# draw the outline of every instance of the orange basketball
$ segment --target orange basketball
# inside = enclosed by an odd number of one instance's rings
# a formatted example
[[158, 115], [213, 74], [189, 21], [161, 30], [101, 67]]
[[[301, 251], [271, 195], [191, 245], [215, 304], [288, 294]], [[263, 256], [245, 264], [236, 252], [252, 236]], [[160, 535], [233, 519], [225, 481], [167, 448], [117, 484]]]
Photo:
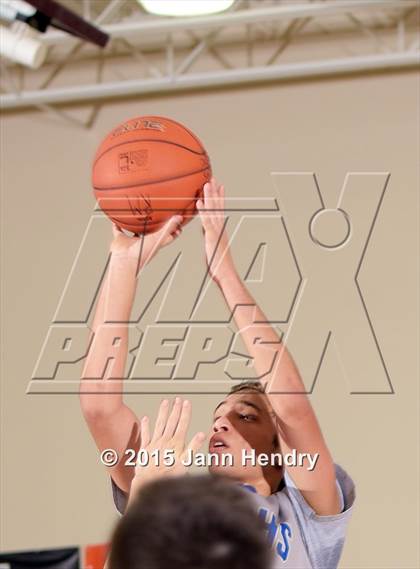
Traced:
[[169, 217], [178, 213], [184, 216], [184, 224], [196, 214], [196, 201], [201, 195], [203, 186], [211, 177], [211, 168], [208, 155], [199, 139], [186, 127], [171, 119], [158, 116], [142, 116], [124, 122], [111, 131], [99, 146], [94, 159], [92, 171], [92, 183], [95, 195], [101, 208], [116, 225], [135, 233], [149, 233], [158, 230]]

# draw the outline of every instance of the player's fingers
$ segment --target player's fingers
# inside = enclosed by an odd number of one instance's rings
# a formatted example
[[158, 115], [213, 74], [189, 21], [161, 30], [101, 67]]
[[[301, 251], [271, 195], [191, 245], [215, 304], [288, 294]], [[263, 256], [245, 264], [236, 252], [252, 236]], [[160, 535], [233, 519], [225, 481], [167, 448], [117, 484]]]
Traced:
[[217, 200], [221, 195], [221, 191], [222, 185], [218, 183], [216, 179], [213, 177], [212, 176], [211, 183], [211, 191], [213, 198]]
[[146, 416], [144, 416], [141, 421], [140, 426], [140, 442], [141, 448], [144, 448], [148, 446], [150, 442], [150, 433], [149, 418]]
[[183, 456], [188, 456], [191, 451], [194, 454], [201, 448], [203, 444], [206, 439], [206, 434], [202, 432], [199, 432], [192, 438], [189, 444], [185, 450], [183, 454]]
[[120, 228], [114, 223], [112, 223], [112, 228], [113, 236], [114, 238], [121, 234], [122, 233], [121, 228]]
[[220, 186], [221, 186], [217, 181], [215, 177], [212, 177], [211, 182], [213, 195], [218, 196], [220, 191]]
[[179, 225], [182, 221], [182, 216], [177, 215], [171, 217], [160, 230], [153, 235], [154, 242], [148, 258], [146, 262], [155, 255], [156, 251], [161, 248], [172, 242], [175, 236], [174, 233]]
[[160, 231], [162, 233], [159, 237], [160, 246], [164, 246], [173, 240], [175, 232], [179, 229], [183, 219], [182, 215], [174, 215], [169, 219]]
[[212, 184], [208, 182], [204, 185], [203, 191], [204, 197], [204, 204], [206, 208], [207, 209], [211, 209], [212, 205], [213, 192], [212, 191]]
[[221, 219], [219, 218], [224, 215], [224, 187], [221, 185], [216, 184], [214, 191], [214, 207], [215, 211], [214, 214], [215, 218]]
[[174, 435], [174, 438], [178, 439], [184, 444], [186, 436], [188, 430], [191, 418], [191, 404], [189, 400], [184, 400], [183, 402], [179, 419]]
[[160, 236], [163, 236], [171, 233], [179, 226], [182, 221], [183, 217], [181, 215], [177, 214], [172, 216], [171, 216], [160, 229], [157, 234]]
[[202, 225], [204, 229], [205, 230], [209, 228], [210, 226], [210, 222], [208, 213], [205, 210], [205, 205], [202, 199], [199, 199], [196, 204], [199, 214]]
[[214, 217], [217, 212], [219, 208], [219, 201], [218, 186], [215, 178], [213, 176], [210, 181], [208, 190], [207, 195], [207, 206], [211, 211], [210, 217]]
[[166, 398], [161, 402], [158, 413], [158, 416], [156, 420], [154, 432], [152, 441], [155, 441], [162, 436], [166, 425], [169, 412], [169, 402]]
[[174, 402], [171, 412], [167, 421], [163, 434], [163, 438], [168, 439], [172, 438], [177, 427], [181, 412], [182, 408], [182, 401], [178, 396]]

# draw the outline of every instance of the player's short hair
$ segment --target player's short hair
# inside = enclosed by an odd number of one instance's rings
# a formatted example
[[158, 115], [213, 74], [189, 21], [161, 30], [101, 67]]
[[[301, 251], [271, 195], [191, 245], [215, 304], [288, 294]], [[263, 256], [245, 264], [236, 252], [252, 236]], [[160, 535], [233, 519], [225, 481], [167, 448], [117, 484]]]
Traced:
[[[229, 393], [231, 395], [240, 392], [246, 392], [250, 393], [254, 392], [262, 395], [266, 395], [265, 387], [261, 383], [260, 381], [250, 380], [246, 380], [232, 387]], [[273, 443], [274, 443], [276, 447], [280, 448], [280, 441], [278, 435], [276, 434], [273, 439]]]
[[244, 391], [253, 392], [251, 391], [257, 392], [261, 394], [265, 394], [265, 388], [260, 381], [250, 380], [246, 380], [234, 386], [230, 389], [229, 395], [238, 392]]
[[267, 569], [270, 564], [270, 551], [266, 540], [264, 524], [258, 516], [249, 492], [237, 484], [219, 476], [201, 475], [160, 479], [144, 486], [119, 523], [112, 537], [109, 569], [242, 569], [246, 567], [254, 569]]

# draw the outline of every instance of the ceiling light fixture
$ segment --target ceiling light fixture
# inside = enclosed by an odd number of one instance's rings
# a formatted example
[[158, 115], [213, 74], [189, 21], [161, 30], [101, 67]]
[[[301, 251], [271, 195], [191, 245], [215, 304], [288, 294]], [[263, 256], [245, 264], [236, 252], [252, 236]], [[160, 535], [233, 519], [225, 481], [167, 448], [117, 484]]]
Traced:
[[8, 28], [0, 25], [0, 55], [16, 62], [35, 69], [39, 68], [43, 63], [47, 55], [47, 47], [39, 37], [40, 35], [38, 32], [32, 29], [22, 22], [16, 22]]
[[140, 4], [147, 12], [162, 16], [195, 16], [212, 14], [224, 11], [228, 9], [234, 4], [235, 0], [137, 0]]
[[46, 32], [49, 27], [54, 27], [83, 40], [105, 48], [110, 36], [103, 32], [99, 28], [82, 18], [77, 14], [54, 0], [0, 0], [0, 19], [10, 23], [9, 27], [0, 26], [0, 55], [19, 63], [36, 69], [42, 65], [46, 58], [48, 49], [47, 44], [43, 43], [42, 34]]

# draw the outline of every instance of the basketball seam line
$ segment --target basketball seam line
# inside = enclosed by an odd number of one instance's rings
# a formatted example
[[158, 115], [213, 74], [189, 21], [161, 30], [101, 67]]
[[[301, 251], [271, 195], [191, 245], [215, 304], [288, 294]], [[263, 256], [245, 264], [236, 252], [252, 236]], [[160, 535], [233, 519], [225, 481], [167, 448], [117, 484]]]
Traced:
[[[148, 227], [155, 225], [160, 225], [158, 224], [164, 225], [164, 223], [168, 220], [162, 220], [158, 221], [145, 221], [143, 225]], [[180, 213], [184, 212], [184, 214], [189, 207], [197, 200], [197, 197], [191, 200], [182, 210], [179, 210]], [[121, 222], [115, 215], [111, 216], [112, 215], [107, 214], [109, 218], [113, 221], [117, 221], [118, 223], [122, 223]], [[164, 211], [172, 211], [169, 209], [165, 210], [161, 210]], [[177, 210], [173, 210], [175, 215]], [[129, 224], [133, 226], [135, 225], [133, 224]], [[128, 225], [128, 223], [125, 224]], [[130, 231], [132, 231], [131, 228]]]
[[114, 186], [106, 188], [100, 188], [93, 186], [94, 191], [110, 191], [114, 190], [125, 189], [135, 187], [142, 187], [154, 184], [162, 183], [183, 178], [203, 172], [210, 169], [211, 170], [210, 166], [206, 166], [206, 167], [199, 170], [180, 175], [180, 176], [171, 177], [163, 179], [158, 180], [154, 180], [146, 183], [138, 183], [127, 185], [126, 184], [119, 186]]
[[128, 141], [120, 142], [105, 150], [95, 159], [92, 167], [95, 167], [96, 163], [107, 153], [116, 148], [123, 145], [139, 142], [155, 142], [174, 145], [184, 149], [193, 153], [200, 156], [208, 156], [205, 150], [202, 152], [198, 152], [181, 144], [174, 142], [164, 140], [146, 139], [141, 139], [136, 139]]
[[152, 118], [161, 120], [162, 119], [173, 123], [177, 125], [188, 132], [196, 141], [200, 147], [204, 149], [204, 146], [202, 142], [189, 128], [177, 121], [171, 118], [157, 115], [147, 115], [146, 119], [147, 118]]

